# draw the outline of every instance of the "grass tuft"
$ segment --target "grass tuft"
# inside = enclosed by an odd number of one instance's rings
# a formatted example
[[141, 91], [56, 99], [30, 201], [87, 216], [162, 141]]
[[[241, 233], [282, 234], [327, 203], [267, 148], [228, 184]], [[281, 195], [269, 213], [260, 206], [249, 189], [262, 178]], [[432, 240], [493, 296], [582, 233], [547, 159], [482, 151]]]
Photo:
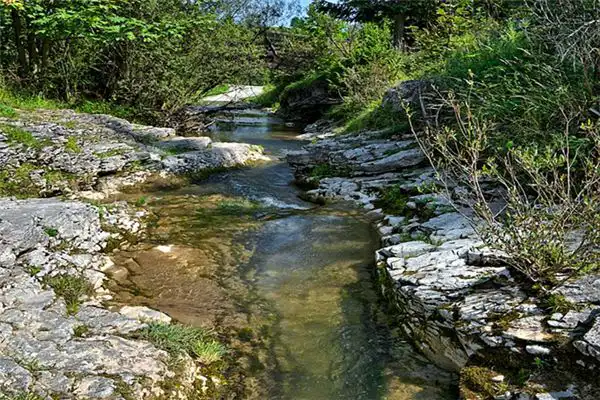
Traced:
[[0, 103], [0, 117], [10, 118], [14, 118], [18, 116], [18, 114], [15, 109], [7, 105]]
[[48, 140], [39, 140], [30, 132], [18, 127], [2, 124], [4, 125], [0, 125], [0, 131], [5, 134], [7, 139], [9, 143], [14, 145], [19, 144], [35, 149], [40, 149], [51, 144]]
[[79, 276], [63, 274], [51, 277], [45, 277], [43, 283], [52, 288], [56, 294], [58, 296], [63, 298], [66, 304], [68, 314], [73, 315], [78, 313], [81, 302], [81, 298], [85, 295], [91, 295], [93, 291], [91, 285], [83, 276]]
[[211, 333], [203, 329], [189, 326], [174, 324], [151, 323], [139, 333], [142, 338], [149, 341], [156, 346], [166, 351], [172, 356], [176, 357], [183, 354], [187, 354], [197, 359], [204, 364], [210, 364], [219, 361], [226, 353], [226, 348], [212, 337]]
[[71, 136], [67, 139], [67, 143], [65, 145], [65, 149], [67, 152], [74, 153], [79, 153], [83, 152], [77, 141], [76, 137], [72, 136]]

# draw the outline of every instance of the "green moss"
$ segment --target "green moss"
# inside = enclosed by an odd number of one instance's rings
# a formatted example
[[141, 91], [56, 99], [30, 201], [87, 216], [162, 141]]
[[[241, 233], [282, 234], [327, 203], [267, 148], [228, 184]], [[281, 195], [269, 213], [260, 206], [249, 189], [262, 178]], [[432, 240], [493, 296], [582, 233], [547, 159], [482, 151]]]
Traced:
[[51, 144], [48, 140], [41, 140], [34, 137], [32, 133], [22, 128], [4, 124], [0, 125], [0, 131], [5, 134], [9, 143], [13, 145], [19, 145], [19, 144], [38, 150]]
[[259, 203], [245, 199], [241, 198], [242, 199], [232, 199], [222, 200], [217, 203], [216, 212], [221, 215], [248, 215], [253, 213], [257, 211], [259, 207]]
[[90, 284], [83, 276], [79, 276], [63, 274], [44, 278], [43, 283], [54, 290], [57, 296], [62, 297], [66, 304], [68, 314], [73, 315], [77, 313], [81, 304], [81, 298], [85, 295], [92, 295], [93, 290]]
[[74, 177], [71, 174], [60, 171], [52, 170], [54, 171], [47, 171], [44, 175], [44, 177], [49, 184], [57, 184], [55, 183], [69, 181]]
[[516, 311], [512, 311], [502, 314], [495, 314], [497, 315], [491, 314], [489, 319], [495, 319], [494, 326], [498, 331], [502, 332], [508, 330], [513, 322], [514, 321], [521, 317], [520, 313]]
[[95, 153], [96, 157], [103, 159], [103, 158], [107, 158], [115, 156], [122, 155], [126, 153], [126, 150], [124, 149], [113, 149], [108, 151], [100, 153]]
[[542, 298], [541, 303], [542, 307], [548, 309], [554, 313], [560, 313], [565, 314], [569, 311], [575, 309], [576, 307], [573, 303], [569, 302], [564, 296], [556, 293], [550, 293]]
[[84, 337], [88, 334], [90, 330], [88, 326], [86, 325], [78, 325], [74, 327], [74, 337], [80, 338]]
[[212, 337], [210, 332], [200, 328], [176, 324], [149, 323], [148, 326], [139, 332], [140, 337], [151, 342], [156, 346], [166, 351], [174, 357], [176, 357], [182, 354], [187, 354], [197, 359], [204, 364], [210, 364], [219, 361], [226, 353], [226, 348]]
[[5, 104], [0, 103], [0, 117], [10, 118], [14, 118], [18, 116], [18, 114], [15, 109]]
[[5, 393], [0, 393], [0, 400], [45, 400], [45, 397], [43, 397], [35, 393], [26, 392], [22, 392], [20, 393], [15, 393], [11, 394]]
[[13, 196], [20, 198], [37, 197], [39, 193], [39, 187], [36, 186], [31, 179], [30, 175], [37, 167], [31, 164], [24, 163], [13, 171], [4, 169], [0, 171], [0, 196]]
[[74, 153], [81, 153], [82, 151], [81, 147], [78, 144], [76, 137], [72, 136], [71, 136], [67, 139], [67, 143], [65, 145], [65, 149], [67, 152]]
[[341, 177], [348, 176], [350, 172], [348, 169], [342, 168], [336, 168], [329, 164], [324, 163], [316, 165], [311, 171], [310, 176], [311, 178], [320, 179], [330, 177]]
[[135, 201], [135, 205], [136, 207], [140, 207], [144, 206], [147, 202], [147, 197], [145, 196], [141, 196]]
[[475, 366], [462, 368], [460, 375], [460, 384], [462, 392], [466, 391], [481, 396], [478, 398], [487, 399], [493, 399], [497, 396], [504, 393], [507, 388], [507, 384], [493, 382], [492, 378], [498, 374], [491, 370], [486, 368]]

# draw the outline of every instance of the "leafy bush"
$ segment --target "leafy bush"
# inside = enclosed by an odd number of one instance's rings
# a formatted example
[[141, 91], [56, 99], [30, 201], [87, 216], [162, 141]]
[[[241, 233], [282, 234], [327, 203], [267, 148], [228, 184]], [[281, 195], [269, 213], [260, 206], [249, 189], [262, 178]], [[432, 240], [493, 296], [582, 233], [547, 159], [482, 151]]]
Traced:
[[[563, 283], [569, 277], [600, 268], [600, 232], [597, 228], [600, 222], [600, 125], [590, 122], [579, 124], [582, 115], [569, 114], [563, 109], [564, 120], [563, 137], [555, 137], [546, 143], [534, 142], [522, 146], [510, 145], [505, 152], [494, 155], [490, 151], [491, 137], [497, 134], [494, 124], [475, 116], [469, 104], [449, 100], [457, 120], [454, 126], [436, 126], [429, 129], [422, 145], [444, 181], [452, 180], [470, 190], [459, 199], [468, 203], [475, 212], [474, 226], [480, 231], [482, 237], [490, 246], [503, 252], [505, 261], [528, 280], [535, 288], [545, 291]], [[503, 208], [499, 211], [495, 199], [488, 194], [490, 184], [499, 186]]]

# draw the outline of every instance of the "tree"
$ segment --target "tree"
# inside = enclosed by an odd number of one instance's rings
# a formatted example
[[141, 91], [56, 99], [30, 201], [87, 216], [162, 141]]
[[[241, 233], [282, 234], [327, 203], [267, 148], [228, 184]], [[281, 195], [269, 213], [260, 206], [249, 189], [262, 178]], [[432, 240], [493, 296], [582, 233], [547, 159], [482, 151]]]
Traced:
[[390, 21], [393, 26], [393, 43], [396, 48], [401, 50], [406, 51], [408, 46], [408, 26], [421, 26], [435, 16], [436, 10], [440, 0], [341, 0], [335, 3], [327, 0], [317, 0], [316, 3], [319, 10], [330, 14], [342, 19], [358, 22], [379, 22]]

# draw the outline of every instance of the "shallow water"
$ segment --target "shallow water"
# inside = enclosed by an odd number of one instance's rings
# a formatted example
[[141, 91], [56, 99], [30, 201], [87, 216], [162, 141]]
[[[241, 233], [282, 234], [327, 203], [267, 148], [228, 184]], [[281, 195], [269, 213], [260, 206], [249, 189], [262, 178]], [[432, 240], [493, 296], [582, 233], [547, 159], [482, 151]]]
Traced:
[[[349, 205], [318, 207], [298, 199], [299, 189], [292, 185], [293, 175], [286, 163], [274, 161], [262, 166], [217, 174], [203, 182], [176, 190], [144, 193], [157, 220], [148, 239], [134, 248], [117, 254], [114, 275], [121, 301], [156, 307], [182, 322], [216, 328], [231, 349], [237, 368], [230, 378], [241, 399], [399, 399], [454, 399], [452, 376], [433, 366], [404, 341], [385, 317], [373, 276], [373, 257], [378, 241], [371, 226]], [[277, 157], [304, 144], [294, 139], [296, 132], [282, 125], [280, 121], [257, 112], [246, 113], [225, 117], [212, 134], [214, 139], [241, 141], [264, 146], [267, 152]]]

